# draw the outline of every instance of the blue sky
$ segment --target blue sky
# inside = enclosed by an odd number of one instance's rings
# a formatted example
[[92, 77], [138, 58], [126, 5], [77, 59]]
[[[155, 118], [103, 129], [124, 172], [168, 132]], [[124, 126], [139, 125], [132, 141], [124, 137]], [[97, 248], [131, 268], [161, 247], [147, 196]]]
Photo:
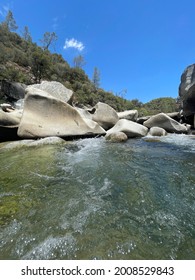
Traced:
[[46, 31], [52, 32], [56, 32], [58, 39], [56, 46], [56, 51], [62, 55], [72, 66], [74, 57], [80, 54], [84, 56], [86, 63], [84, 69], [91, 79], [95, 67], [99, 68], [101, 75], [101, 87], [116, 94], [122, 93], [128, 99], [138, 99], [144, 103], [158, 97], [177, 97], [181, 74], [187, 66], [195, 62], [195, 22], [194, 18], [195, 4], [194, 0], [100, 0], [25, 0], [2, 1], [0, 3], [0, 20], [3, 20], [8, 9], [12, 10], [16, 22], [19, 27], [18, 32], [21, 32], [26, 24], [29, 28], [30, 32], [34, 41], [40, 44], [40, 40]]

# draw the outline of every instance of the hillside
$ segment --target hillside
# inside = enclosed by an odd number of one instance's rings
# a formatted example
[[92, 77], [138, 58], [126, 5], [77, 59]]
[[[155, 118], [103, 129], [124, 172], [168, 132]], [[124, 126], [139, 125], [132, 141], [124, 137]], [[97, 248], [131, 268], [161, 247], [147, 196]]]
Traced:
[[[176, 100], [172, 98], [160, 98], [145, 104], [136, 99], [131, 101], [115, 95], [111, 92], [107, 92], [101, 88], [95, 86], [93, 82], [89, 78], [81, 67], [71, 67], [61, 55], [56, 53], [52, 53], [46, 48], [41, 47], [32, 42], [31, 36], [22, 37], [15, 32], [11, 32], [9, 28], [8, 28], [3, 21], [0, 25], [0, 82], [5, 79], [11, 81], [20, 82], [26, 84], [40, 83], [41, 80], [58, 81], [65, 85], [68, 88], [74, 90], [74, 103], [78, 106], [88, 105], [93, 106], [99, 101], [104, 102], [108, 104], [118, 111], [121, 111], [133, 109], [138, 109], [140, 115], [146, 115], [161, 112], [172, 112], [178, 110]], [[1, 99], [4, 99], [3, 93], [1, 93]]]

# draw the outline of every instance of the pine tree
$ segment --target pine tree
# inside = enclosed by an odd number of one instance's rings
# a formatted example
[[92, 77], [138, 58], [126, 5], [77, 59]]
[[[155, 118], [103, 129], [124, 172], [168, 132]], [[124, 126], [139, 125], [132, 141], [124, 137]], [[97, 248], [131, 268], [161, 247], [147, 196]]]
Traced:
[[43, 36], [43, 39], [41, 40], [43, 47], [42, 45], [43, 49], [44, 50], [48, 50], [50, 46], [56, 42], [58, 37], [57, 36], [55, 32], [45, 32]]
[[95, 66], [94, 71], [92, 79], [92, 82], [94, 85], [96, 89], [98, 89], [100, 85], [100, 72], [98, 68], [96, 67]]
[[32, 38], [30, 34], [29, 30], [27, 26], [26, 27], [25, 25], [24, 30], [22, 34], [22, 35], [25, 41], [30, 42], [32, 42]]
[[18, 29], [18, 25], [17, 27], [16, 22], [13, 16], [13, 14], [11, 10], [9, 10], [6, 17], [4, 23], [3, 21], [3, 26], [9, 30], [7, 31], [16, 31]]
[[84, 57], [81, 55], [79, 55], [75, 57], [73, 63], [74, 63], [74, 67], [77, 68], [82, 68], [86, 63]]

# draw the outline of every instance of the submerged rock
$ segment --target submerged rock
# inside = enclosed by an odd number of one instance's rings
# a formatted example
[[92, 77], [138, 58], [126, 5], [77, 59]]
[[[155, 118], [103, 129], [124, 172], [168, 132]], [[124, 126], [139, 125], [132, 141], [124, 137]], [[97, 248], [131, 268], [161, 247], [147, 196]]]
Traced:
[[7, 149], [12, 149], [24, 147], [36, 147], [46, 145], [52, 145], [65, 144], [66, 142], [65, 140], [59, 137], [46, 137], [46, 138], [35, 140], [29, 140], [31, 139], [15, 141], [7, 143], [2, 143], [0, 147], [0, 148]]

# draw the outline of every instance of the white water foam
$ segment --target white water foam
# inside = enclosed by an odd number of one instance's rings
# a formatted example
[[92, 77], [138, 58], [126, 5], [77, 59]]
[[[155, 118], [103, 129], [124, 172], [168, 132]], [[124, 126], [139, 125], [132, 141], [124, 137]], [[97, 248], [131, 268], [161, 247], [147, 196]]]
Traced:
[[76, 147], [77, 147], [76, 151], [69, 150], [67, 153], [68, 157], [69, 155], [69, 160], [71, 160], [73, 162], [78, 163], [88, 159], [88, 157], [92, 156], [94, 159], [99, 156], [99, 153], [101, 149], [102, 145], [102, 138], [97, 138], [93, 139], [83, 139], [76, 142], [75, 143]]
[[99, 188], [95, 185], [88, 185], [88, 190], [85, 195], [80, 197], [76, 199], [72, 199], [69, 201], [67, 209], [65, 209], [64, 213], [61, 217], [61, 228], [66, 230], [71, 229], [75, 232], [83, 233], [84, 230], [87, 225], [89, 220], [92, 215], [95, 215], [96, 212], [100, 212], [103, 207], [106, 201], [102, 198], [108, 196], [111, 194], [111, 188], [112, 184], [106, 177], [103, 182], [103, 184], [101, 184]]
[[177, 146], [182, 146], [184, 149], [185, 147], [194, 152], [195, 152], [195, 137], [194, 135], [178, 134], [167, 134], [169, 135], [159, 137], [155, 136], [148, 136], [144, 138], [148, 139], [147, 138], [157, 139], [161, 142], [173, 144]]
[[50, 236], [42, 242], [39, 244], [29, 252], [22, 257], [22, 259], [54, 259], [60, 254], [61, 256], [70, 255], [70, 253], [74, 253], [76, 250], [75, 246], [76, 242], [75, 238], [70, 234], [65, 235], [67, 236], [61, 237], [54, 237]]
[[1, 231], [0, 234], [0, 248], [4, 247], [5, 246], [11, 242], [13, 242], [13, 240], [18, 232], [21, 228], [21, 223], [18, 223], [17, 220], [14, 219], [12, 223]]

